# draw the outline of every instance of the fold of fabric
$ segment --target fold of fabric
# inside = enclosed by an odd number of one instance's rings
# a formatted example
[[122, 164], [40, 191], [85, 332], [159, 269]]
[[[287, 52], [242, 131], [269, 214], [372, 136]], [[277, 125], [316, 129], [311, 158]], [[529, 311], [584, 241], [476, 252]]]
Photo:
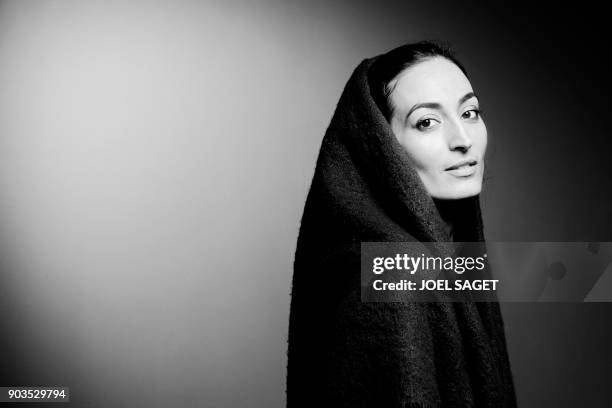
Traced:
[[[439, 302], [366, 303], [360, 300], [360, 242], [377, 241], [407, 242], [414, 241], [438, 243], [451, 241], [434, 201], [428, 194], [371, 95], [368, 83], [368, 69], [377, 57], [361, 61], [348, 81], [323, 139], [303, 214], [295, 256], [288, 338], [287, 407], [515, 407], [516, 402], [499, 303]], [[483, 234], [479, 197], [461, 200], [462, 241], [483, 241]]]

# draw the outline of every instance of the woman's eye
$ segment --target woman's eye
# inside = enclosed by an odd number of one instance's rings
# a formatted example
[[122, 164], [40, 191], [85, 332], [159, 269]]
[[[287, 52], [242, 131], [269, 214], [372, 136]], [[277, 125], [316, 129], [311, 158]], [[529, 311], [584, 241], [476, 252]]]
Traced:
[[436, 121], [433, 119], [427, 118], [429, 119], [424, 119], [417, 122], [416, 127], [419, 131], [420, 130], [428, 129], [434, 126]]
[[469, 110], [463, 113], [462, 116], [465, 119], [474, 119], [480, 116], [480, 111], [477, 109], [471, 109], [473, 110]]

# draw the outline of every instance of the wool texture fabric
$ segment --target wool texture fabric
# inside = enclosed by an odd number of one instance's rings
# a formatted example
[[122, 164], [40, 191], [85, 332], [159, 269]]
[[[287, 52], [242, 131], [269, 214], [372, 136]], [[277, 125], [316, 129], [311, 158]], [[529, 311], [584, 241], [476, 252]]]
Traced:
[[[361, 62], [348, 80], [322, 142], [301, 222], [294, 264], [289, 324], [286, 396], [289, 407], [516, 407], [516, 401], [499, 304], [495, 302], [414, 302], [370, 303], [361, 301], [360, 270], [360, 242], [447, 242], [452, 240], [438, 209], [409, 162], [407, 153], [394, 136], [389, 124], [372, 98], [368, 81], [368, 70], [376, 57]], [[477, 196], [456, 201], [460, 216], [462, 241], [484, 241], [479, 200]]]

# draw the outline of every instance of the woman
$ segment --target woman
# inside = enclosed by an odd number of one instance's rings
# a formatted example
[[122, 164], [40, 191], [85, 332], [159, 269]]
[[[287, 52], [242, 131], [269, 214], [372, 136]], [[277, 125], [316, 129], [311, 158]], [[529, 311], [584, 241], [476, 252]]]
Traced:
[[448, 49], [431, 42], [421, 42], [400, 47], [380, 56], [364, 60], [355, 70], [347, 83], [323, 140], [302, 219], [295, 258], [289, 330], [287, 389], [287, 406], [380, 407], [473, 407], [514, 407], [516, 403], [500, 311], [498, 303], [440, 302], [369, 303], [360, 301], [360, 243], [370, 241], [393, 242], [419, 241], [423, 242], [484, 241], [478, 195], [481, 189], [487, 134], [476, 97], [464, 69]]

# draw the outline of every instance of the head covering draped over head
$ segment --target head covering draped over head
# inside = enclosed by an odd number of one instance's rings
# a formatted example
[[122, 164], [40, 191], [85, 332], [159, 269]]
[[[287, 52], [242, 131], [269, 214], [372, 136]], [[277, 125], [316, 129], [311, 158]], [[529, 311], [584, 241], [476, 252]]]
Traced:
[[[494, 302], [367, 303], [360, 300], [360, 242], [380, 241], [401, 242], [413, 241], [430, 242], [452, 241], [438, 208], [411, 166], [406, 152], [394, 136], [389, 124], [372, 98], [368, 82], [368, 70], [376, 57], [361, 62], [348, 81], [323, 140], [301, 222], [294, 265], [288, 344], [287, 401], [288, 407], [487, 407], [512, 407], [516, 405], [499, 304]], [[483, 241], [483, 233], [478, 196], [456, 201], [462, 224], [461, 241]]]

